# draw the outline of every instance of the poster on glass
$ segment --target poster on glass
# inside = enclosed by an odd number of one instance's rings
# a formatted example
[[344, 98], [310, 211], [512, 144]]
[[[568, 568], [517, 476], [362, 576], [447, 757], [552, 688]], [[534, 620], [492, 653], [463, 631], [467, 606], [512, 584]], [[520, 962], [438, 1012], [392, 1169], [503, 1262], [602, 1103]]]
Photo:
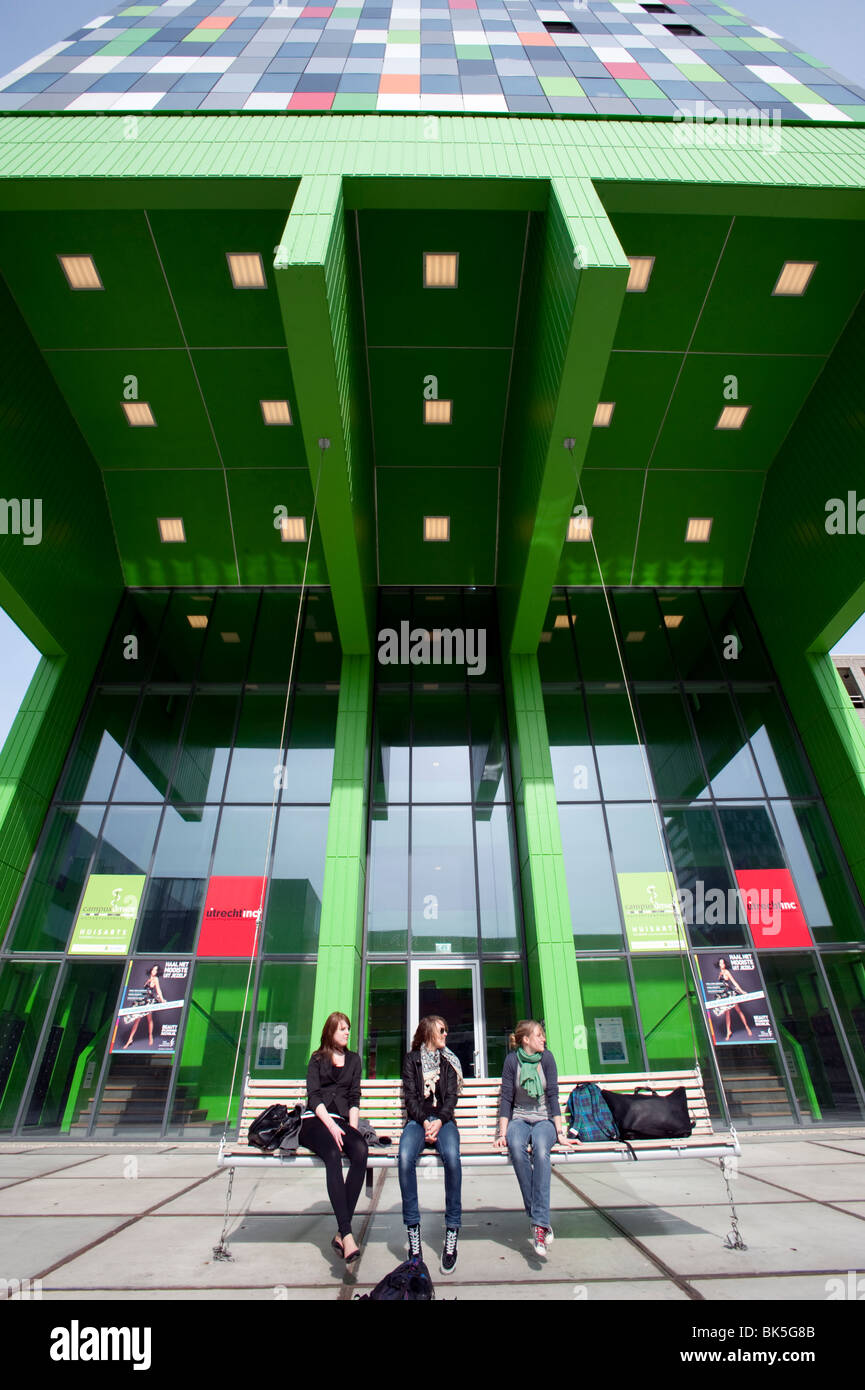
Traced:
[[776, 1042], [767, 1008], [765, 990], [755, 955], [752, 951], [734, 949], [725, 954], [714, 951], [700, 951], [695, 954], [702, 1001], [714, 1045], [718, 1046]]
[[178, 1032], [184, 1006], [191, 961], [163, 958], [155, 961], [148, 959], [129, 962], [119, 1008], [112, 1033], [111, 1053], [172, 1054], [176, 1047]]

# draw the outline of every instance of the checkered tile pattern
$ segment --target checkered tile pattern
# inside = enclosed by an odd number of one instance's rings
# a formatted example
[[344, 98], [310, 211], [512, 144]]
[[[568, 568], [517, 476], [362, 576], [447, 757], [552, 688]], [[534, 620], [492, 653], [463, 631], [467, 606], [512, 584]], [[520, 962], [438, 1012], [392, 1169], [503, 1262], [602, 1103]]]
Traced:
[[666, 0], [666, 7], [629, 0], [592, 0], [544, 7], [526, 0], [336, 0], [327, 4], [251, 4], [241, 0], [167, 0], [163, 3], [127, 5], [101, 16], [0, 80], [0, 109], [31, 111], [414, 111], [711, 117], [757, 108], [763, 121], [803, 120], [842, 122], [865, 119], [865, 90], [717, 0]]

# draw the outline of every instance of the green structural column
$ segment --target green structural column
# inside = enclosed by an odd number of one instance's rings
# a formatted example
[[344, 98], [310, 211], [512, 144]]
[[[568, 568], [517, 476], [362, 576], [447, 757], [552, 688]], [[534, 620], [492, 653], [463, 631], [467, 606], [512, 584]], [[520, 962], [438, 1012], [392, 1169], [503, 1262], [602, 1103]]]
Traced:
[[563, 1072], [591, 1070], [582, 1008], [548, 736], [536, 655], [516, 655], [510, 657], [507, 690], [512, 734], [515, 738], [514, 767], [520, 861], [527, 940], [527, 951], [534, 1008], [545, 1020], [549, 1045]]
[[[371, 662], [369, 656], [349, 655], [343, 657], [338, 711], [333, 778], [327, 842], [315, 993], [311, 1033], [311, 1049], [317, 1048], [325, 1019], [334, 1009], [347, 1013], [356, 1027], [358, 1012], [366, 861], [367, 783], [371, 713]], [[356, 1034], [349, 1044], [356, 1049], [360, 1043]]]

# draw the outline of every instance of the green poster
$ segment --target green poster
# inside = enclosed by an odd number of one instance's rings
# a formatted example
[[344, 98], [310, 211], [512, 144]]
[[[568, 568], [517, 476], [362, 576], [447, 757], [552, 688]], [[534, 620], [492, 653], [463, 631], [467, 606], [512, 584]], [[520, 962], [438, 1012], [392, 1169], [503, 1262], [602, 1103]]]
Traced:
[[677, 895], [673, 875], [666, 870], [653, 873], [621, 873], [617, 875], [628, 941], [632, 951], [648, 951], [681, 950], [685, 942], [684, 928], [680, 923]]
[[93, 874], [88, 880], [73, 932], [69, 948], [69, 954], [126, 955], [129, 949], [146, 875]]

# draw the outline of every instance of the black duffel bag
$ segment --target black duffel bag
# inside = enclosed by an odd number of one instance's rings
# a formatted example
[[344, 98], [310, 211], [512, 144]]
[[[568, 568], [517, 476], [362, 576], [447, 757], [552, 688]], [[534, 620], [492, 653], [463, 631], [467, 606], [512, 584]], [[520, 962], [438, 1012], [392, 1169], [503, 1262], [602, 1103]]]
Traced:
[[693, 1124], [687, 1108], [687, 1092], [682, 1085], [664, 1096], [648, 1087], [637, 1087], [631, 1095], [602, 1090], [603, 1097], [610, 1109], [623, 1139], [648, 1139], [685, 1138], [692, 1134]]
[[264, 1151], [271, 1152], [279, 1149], [285, 1152], [291, 1152], [297, 1148], [302, 1120], [302, 1106], [298, 1104], [291, 1112], [284, 1104], [274, 1104], [259, 1114], [250, 1124], [247, 1137], [248, 1144]]

